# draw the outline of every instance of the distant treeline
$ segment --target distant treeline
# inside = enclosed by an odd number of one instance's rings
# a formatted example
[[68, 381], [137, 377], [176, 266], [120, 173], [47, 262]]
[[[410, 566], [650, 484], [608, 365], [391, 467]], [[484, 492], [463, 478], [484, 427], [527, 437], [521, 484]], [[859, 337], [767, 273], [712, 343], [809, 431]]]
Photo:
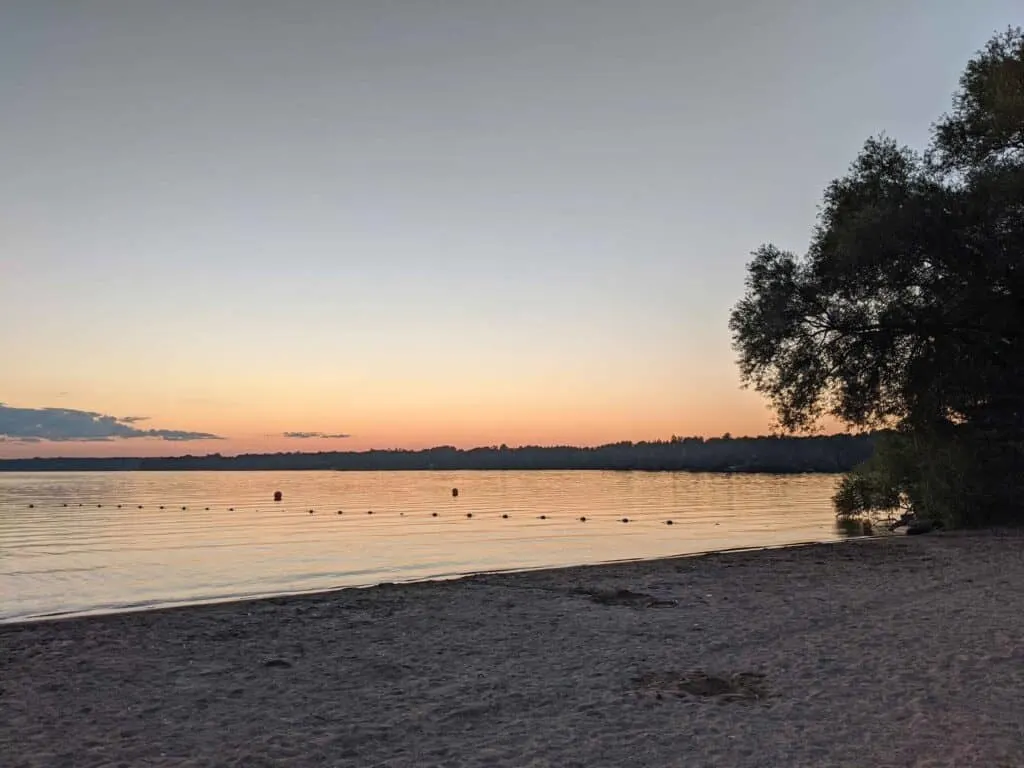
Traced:
[[0, 471], [158, 471], [213, 470], [249, 471], [264, 470], [582, 470], [703, 471], [715, 472], [826, 473], [846, 472], [872, 455], [875, 446], [872, 434], [805, 437], [674, 438], [666, 441], [614, 443], [597, 447], [554, 446], [484, 447], [465, 450], [447, 446], [421, 450], [373, 450], [354, 452], [291, 453], [134, 458], [41, 458], [0, 460]]

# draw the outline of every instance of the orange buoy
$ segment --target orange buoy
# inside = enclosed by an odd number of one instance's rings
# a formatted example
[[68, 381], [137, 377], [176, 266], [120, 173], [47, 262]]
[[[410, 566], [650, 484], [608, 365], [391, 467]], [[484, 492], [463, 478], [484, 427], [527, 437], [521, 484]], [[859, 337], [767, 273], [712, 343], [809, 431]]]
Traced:
[[281, 491], [275, 491], [273, 496], [274, 502], [278, 502], [282, 501], [283, 495]]
[[453, 497], [458, 497], [460, 491], [456, 488], [452, 488], [452, 492], [451, 492]]

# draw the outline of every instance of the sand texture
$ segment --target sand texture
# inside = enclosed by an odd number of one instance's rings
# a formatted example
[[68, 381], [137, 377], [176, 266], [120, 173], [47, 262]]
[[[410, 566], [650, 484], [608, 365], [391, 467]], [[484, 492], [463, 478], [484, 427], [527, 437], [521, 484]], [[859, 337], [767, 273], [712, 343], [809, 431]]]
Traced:
[[455, 582], [393, 586], [257, 601], [0, 627], [0, 760], [1, 766], [548, 766], [590, 768], [598, 766], [1024, 766], [1024, 536], [1014, 533], [932, 535], [528, 573], [478, 576]]

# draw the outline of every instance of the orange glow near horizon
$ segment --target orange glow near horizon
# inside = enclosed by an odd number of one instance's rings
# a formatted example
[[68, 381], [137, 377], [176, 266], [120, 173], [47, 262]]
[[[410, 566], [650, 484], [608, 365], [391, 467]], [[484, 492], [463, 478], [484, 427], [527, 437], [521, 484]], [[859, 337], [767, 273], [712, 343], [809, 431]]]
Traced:
[[[334, 451], [401, 448], [420, 449], [449, 444], [461, 448], [496, 445], [567, 445], [590, 446], [622, 441], [667, 439], [672, 435], [710, 437], [730, 433], [734, 435], [758, 435], [770, 432], [771, 416], [758, 396], [738, 391], [716, 408], [714, 402], [697, 402], [693, 408], [665, 408], [652, 402], [622, 405], [580, 402], [576, 406], [527, 404], [493, 410], [479, 406], [465, 409], [365, 408], [354, 418], [343, 419], [328, 413], [313, 419], [304, 406], [287, 415], [264, 413], [256, 430], [253, 418], [237, 409], [212, 407], [201, 403], [165, 418], [154, 416], [144, 424], [148, 428], [161, 428], [165, 422], [177, 429], [208, 432], [225, 436], [220, 440], [171, 441], [148, 438], [120, 439], [100, 442], [48, 441], [30, 443], [0, 442], [0, 458], [70, 456], [145, 456]], [[287, 438], [282, 435], [290, 430], [350, 434], [349, 438]], [[71, 403], [60, 407], [75, 408]]]
[[[136, 438], [99, 442], [0, 442], [0, 457], [69, 456], [142, 456], [334, 451], [400, 448], [417, 449], [449, 444], [462, 448], [495, 445], [593, 445], [684, 436], [757, 435], [770, 433], [772, 418], [762, 397], [739, 388], [732, 362], [721, 351], [703, 357], [699, 366], [693, 354], [675, 359], [647, 353], [652, 363], [619, 367], [593, 353], [575, 360], [526, 365], [492, 356], [488, 359], [393, 360], [372, 375], [344, 373], [336, 364], [282, 366], [262, 371], [249, 360], [231, 362], [211, 356], [174, 371], [139, 359], [134, 373], [119, 360], [108, 369], [69, 382], [70, 393], [51, 393], [44, 378], [18, 373], [4, 400], [8, 407], [32, 408], [51, 407], [113, 415], [146, 417], [137, 427], [217, 434], [226, 439], [176, 441]], [[300, 431], [351, 435], [342, 439], [286, 438], [283, 433]]]

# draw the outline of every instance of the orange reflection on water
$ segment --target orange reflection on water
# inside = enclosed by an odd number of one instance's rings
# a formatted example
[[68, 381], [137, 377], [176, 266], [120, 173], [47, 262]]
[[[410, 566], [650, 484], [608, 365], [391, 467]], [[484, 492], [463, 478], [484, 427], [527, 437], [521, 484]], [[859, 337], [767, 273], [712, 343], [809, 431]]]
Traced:
[[[715, 549], [831, 539], [837, 536], [829, 500], [835, 484], [834, 476], [802, 476], [537, 471], [531, 472], [221, 472], [85, 473], [0, 474], [1, 621], [54, 613], [106, 611], [452, 575], [471, 571], [552, 566], [674, 555]], [[284, 500], [272, 501], [279, 489]]]

